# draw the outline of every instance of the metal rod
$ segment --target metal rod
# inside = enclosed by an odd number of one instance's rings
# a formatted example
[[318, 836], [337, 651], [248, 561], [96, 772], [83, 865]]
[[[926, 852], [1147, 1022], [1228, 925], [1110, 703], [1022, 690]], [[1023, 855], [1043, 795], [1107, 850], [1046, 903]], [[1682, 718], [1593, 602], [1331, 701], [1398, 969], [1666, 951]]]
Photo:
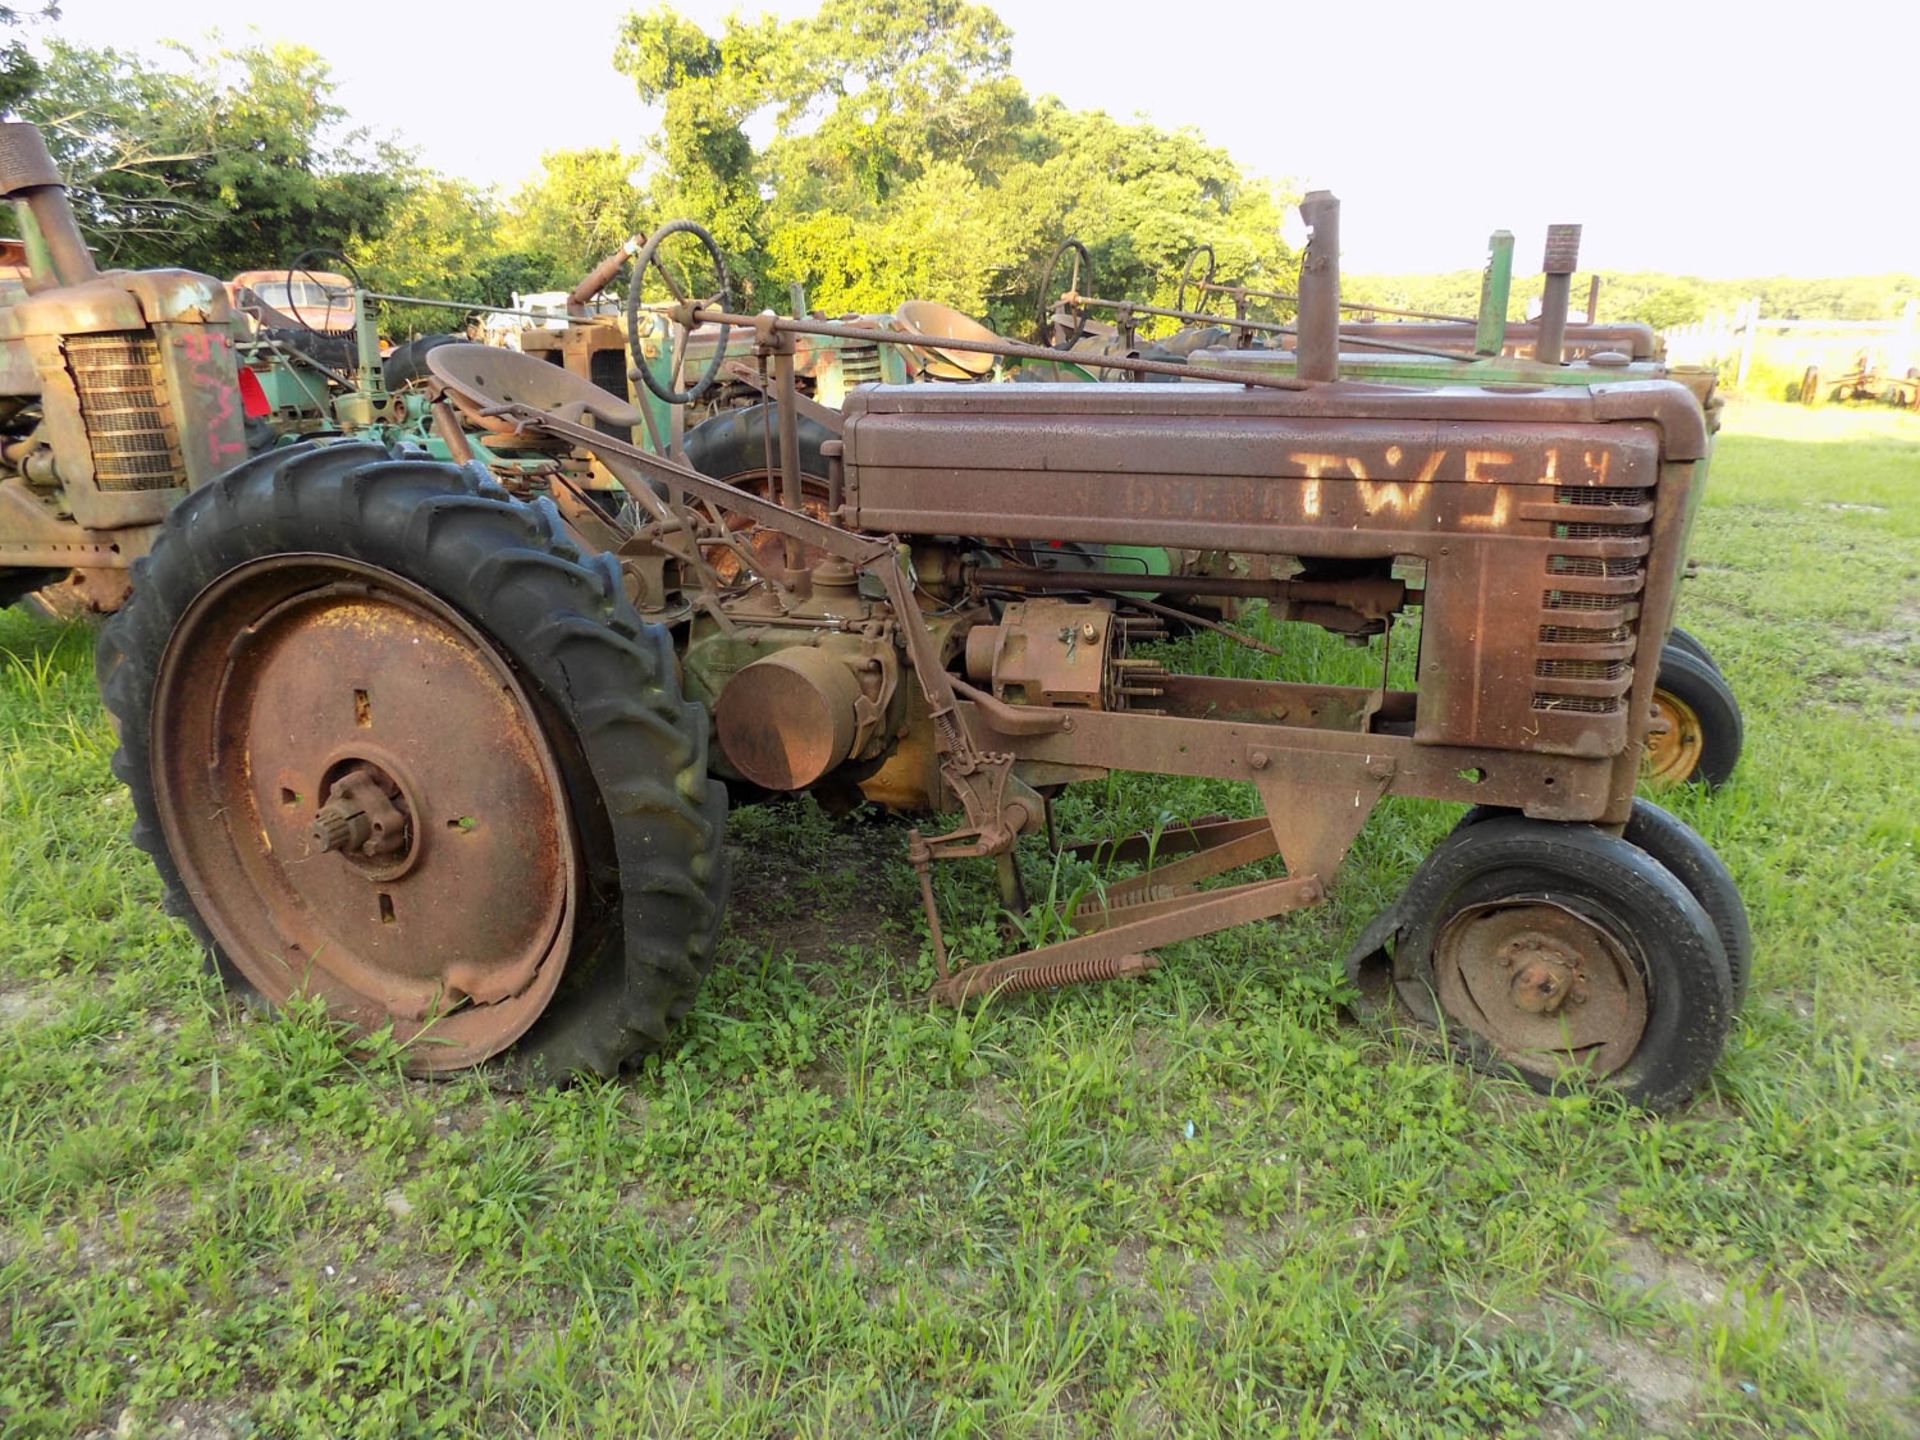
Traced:
[[[1208, 312], [1194, 312], [1068, 292], [1061, 297], [1060, 303], [1128, 311], [1232, 328], [1238, 332], [1256, 331], [1286, 336], [1298, 336], [1298, 328], [1278, 323], [1249, 320], [1237, 315], [1231, 318]], [[1348, 330], [1342, 330], [1340, 339], [1346, 345], [1466, 362], [1477, 357], [1466, 353], [1359, 336]], [[1095, 368], [1107, 365], [1108, 360], [1086, 361]]]
[[635, 255], [645, 243], [645, 235], [635, 234], [601, 260], [569, 293], [566, 299], [566, 306], [569, 316], [584, 312], [585, 305], [613, 280], [628, 259]]
[[[793, 347], [790, 339], [776, 350], [774, 356], [775, 384], [778, 392], [777, 419], [782, 498], [784, 506], [797, 513], [804, 513], [798, 446], [798, 410]], [[802, 570], [804, 562], [804, 548], [798, 536], [788, 534], [783, 537], [784, 559], [790, 580]]]
[[1543, 264], [1544, 279], [1541, 308], [1533, 357], [1539, 363], [1559, 365], [1563, 357], [1565, 332], [1570, 303], [1570, 281], [1576, 266], [1581, 229], [1579, 225], [1549, 225]]
[[453, 301], [369, 291], [362, 291], [362, 299], [466, 312], [475, 311], [488, 313], [521, 315], [533, 320], [543, 320], [563, 317], [509, 305], [500, 305], [481, 302]]
[[[1094, 296], [1084, 296], [1070, 290], [1060, 297], [1061, 304], [1097, 307], [1202, 323], [1227, 323], [1226, 318], [1209, 312], [1196, 312]], [[1276, 322], [1236, 319], [1232, 323], [1237, 328], [1284, 335], [1296, 334], [1296, 328]]]
[[447, 448], [454, 463], [464, 465], [474, 460], [474, 452], [449, 401], [442, 397], [432, 408], [432, 429]]
[[980, 586], [1106, 593], [1218, 595], [1352, 606], [1389, 613], [1404, 604], [1406, 588], [1402, 581], [1359, 578], [1340, 580], [1293, 580], [1227, 576], [1134, 574], [1105, 571], [1079, 571], [1013, 566], [973, 568], [972, 579]]
[[[1340, 308], [1347, 311], [1392, 315], [1400, 317], [1456, 323], [1474, 323], [1472, 318], [1435, 312], [1391, 307], [1358, 301], [1341, 301]], [[1218, 282], [1192, 282], [1196, 289], [1251, 298], [1297, 303], [1300, 297], [1293, 293], [1255, 289]]]
[[[1148, 360], [1127, 356], [1080, 356], [1054, 349], [1006, 340], [981, 340], [958, 337], [939, 337], [938, 348], [1127, 371], [1291, 391], [1309, 389], [1313, 383], [1296, 377], [1218, 367], [1208, 367]], [[766, 326], [777, 332], [835, 337], [880, 344], [926, 347], [928, 336], [833, 322], [791, 319], [777, 316], [752, 316], [708, 309], [704, 304], [676, 307], [676, 323], [740, 325], [747, 328]]]

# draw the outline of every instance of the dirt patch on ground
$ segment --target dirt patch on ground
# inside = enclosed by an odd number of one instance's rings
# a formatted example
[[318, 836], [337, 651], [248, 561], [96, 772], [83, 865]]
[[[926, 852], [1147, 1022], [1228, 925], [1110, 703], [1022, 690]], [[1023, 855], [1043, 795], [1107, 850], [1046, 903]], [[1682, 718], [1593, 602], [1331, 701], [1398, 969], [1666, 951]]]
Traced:
[[[1920, 1341], [1897, 1325], [1856, 1312], [1846, 1313], [1821, 1295], [1818, 1284], [1793, 1284], [1789, 1308], [1796, 1311], [1797, 1341], [1816, 1353], [1820, 1362], [1844, 1372], [1857, 1393], [1874, 1395], [1907, 1421], [1900, 1434], [1920, 1436]], [[1600, 1337], [1590, 1346], [1650, 1424], [1669, 1424], [1682, 1420], [1701, 1395], [1697, 1358], [1676, 1352], [1667, 1352], [1631, 1337]], [[1748, 1303], [1773, 1288], [1764, 1283], [1751, 1290], [1712, 1273], [1684, 1257], [1666, 1253], [1642, 1239], [1629, 1236], [1619, 1248], [1620, 1272], [1627, 1285], [1678, 1300], [1704, 1322], [1723, 1316], [1736, 1323], [1746, 1323]]]
[[1660, 1348], [1633, 1337], [1600, 1335], [1586, 1342], [1590, 1351], [1619, 1388], [1619, 1398], [1629, 1403], [1653, 1432], [1677, 1434], [1688, 1432], [1702, 1394], [1692, 1357]]
[[49, 1008], [46, 999], [27, 986], [15, 987], [0, 986], [0, 1027], [37, 1020], [47, 1012]]
[[905, 920], [888, 867], [905, 853], [905, 831], [884, 823], [848, 821], [823, 836], [812, 836], [804, 854], [772, 842], [727, 846], [734, 873], [726, 930], [731, 937], [760, 946], [770, 941], [802, 965], [839, 959], [848, 947], [884, 949], [903, 932]]

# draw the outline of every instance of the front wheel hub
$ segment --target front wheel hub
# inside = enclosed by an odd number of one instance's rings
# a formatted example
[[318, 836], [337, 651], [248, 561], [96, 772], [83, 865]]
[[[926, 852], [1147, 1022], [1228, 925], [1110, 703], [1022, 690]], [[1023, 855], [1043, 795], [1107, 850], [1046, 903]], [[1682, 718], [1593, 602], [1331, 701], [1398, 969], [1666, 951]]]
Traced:
[[1638, 1048], [1649, 1017], [1646, 986], [1640, 970], [1601, 915], [1587, 914], [1543, 896], [1464, 908], [1446, 922], [1435, 945], [1433, 961], [1439, 999], [1449, 1018], [1478, 1034], [1505, 1059], [1519, 1068], [1552, 1076], [1577, 1067], [1598, 1078], [1624, 1067]]

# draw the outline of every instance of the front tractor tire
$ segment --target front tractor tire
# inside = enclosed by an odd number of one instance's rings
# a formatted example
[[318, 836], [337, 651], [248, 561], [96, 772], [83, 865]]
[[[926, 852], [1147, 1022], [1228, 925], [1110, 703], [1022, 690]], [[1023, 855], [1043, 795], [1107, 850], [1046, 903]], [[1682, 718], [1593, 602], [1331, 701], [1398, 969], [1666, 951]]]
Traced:
[[1704, 1087], [1725, 1044], [1736, 1007], [1735, 988], [1719, 927], [1684, 881], [1642, 847], [1593, 827], [1492, 814], [1458, 828], [1425, 859], [1398, 901], [1369, 927], [1348, 959], [1348, 975], [1359, 994], [1358, 1011], [1379, 1023], [1393, 1019], [1438, 1040], [1479, 1068], [1515, 1073], [1542, 1092], [1576, 1081], [1592, 1083], [1656, 1113], [1672, 1109]]
[[1652, 705], [1651, 725], [1642, 762], [1642, 776], [1657, 789], [1696, 783], [1715, 790], [1729, 782], [1744, 747], [1744, 724], [1740, 705], [1729, 683], [1709, 657], [1671, 640], [1663, 649]]
[[184, 918], [229, 986], [274, 1004], [314, 994], [356, 1035], [390, 1034], [415, 1074], [467, 1069], [514, 1047], [508, 1070], [522, 1082], [612, 1072], [664, 1041], [712, 967], [725, 898], [724, 790], [706, 777], [707, 713], [681, 697], [669, 637], [634, 613], [611, 562], [570, 544], [551, 505], [514, 502], [482, 472], [351, 441], [281, 449], [247, 462], [174, 508], [151, 555], [136, 568], [133, 598], [99, 640], [104, 700], [121, 733], [113, 768], [132, 794], [135, 844], [153, 856], [171, 911]]

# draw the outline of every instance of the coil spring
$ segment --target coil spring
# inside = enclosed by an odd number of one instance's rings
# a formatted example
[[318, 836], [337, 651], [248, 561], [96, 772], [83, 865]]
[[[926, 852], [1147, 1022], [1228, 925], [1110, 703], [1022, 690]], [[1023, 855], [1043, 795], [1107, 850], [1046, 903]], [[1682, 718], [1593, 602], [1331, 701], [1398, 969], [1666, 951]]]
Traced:
[[1059, 962], [1018, 972], [995, 987], [1000, 994], [1006, 995], [1113, 979], [1124, 975], [1142, 973], [1153, 965], [1140, 963], [1147, 957], [1136, 955], [1100, 956]]

